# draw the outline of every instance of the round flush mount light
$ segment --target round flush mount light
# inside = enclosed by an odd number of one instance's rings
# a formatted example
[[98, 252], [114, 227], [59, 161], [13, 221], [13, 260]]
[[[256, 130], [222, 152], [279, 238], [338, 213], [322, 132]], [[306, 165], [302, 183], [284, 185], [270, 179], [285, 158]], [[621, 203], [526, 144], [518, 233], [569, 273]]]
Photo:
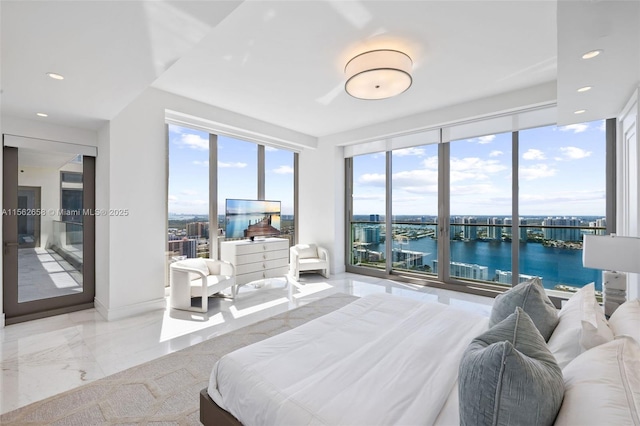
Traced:
[[40, 112], [39, 112], [35, 114], [38, 116], [41, 117], [48, 117], [48, 114]]
[[412, 66], [412, 59], [404, 53], [396, 50], [383, 49], [365, 52], [354, 57], [346, 64], [345, 69], [346, 78], [345, 89], [348, 94], [358, 99], [375, 100], [389, 98], [400, 94], [407, 90], [412, 84], [411, 70]]
[[594, 58], [602, 53], [604, 51], [601, 49], [595, 49], [597, 50], [592, 50], [583, 54], [582, 57], [582, 59], [590, 59]]
[[53, 79], [58, 80], [64, 80], [64, 76], [63, 76], [60, 74], [52, 72], [48, 72], [46, 75]]

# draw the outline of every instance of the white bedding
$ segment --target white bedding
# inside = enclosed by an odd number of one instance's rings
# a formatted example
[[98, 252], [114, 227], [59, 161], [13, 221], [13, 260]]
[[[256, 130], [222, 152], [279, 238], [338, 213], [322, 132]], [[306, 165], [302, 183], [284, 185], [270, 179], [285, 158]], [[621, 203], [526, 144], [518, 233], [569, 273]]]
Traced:
[[457, 398], [456, 386], [459, 362], [463, 352], [473, 338], [487, 329], [488, 319], [477, 314], [439, 303], [417, 301], [387, 294], [377, 294], [364, 297], [338, 310], [282, 334], [240, 349], [221, 358], [213, 368], [207, 392], [218, 405], [231, 413], [244, 425], [296, 425], [305, 424], [328, 425], [446, 424], [457, 423], [457, 403], [445, 404], [449, 398]]

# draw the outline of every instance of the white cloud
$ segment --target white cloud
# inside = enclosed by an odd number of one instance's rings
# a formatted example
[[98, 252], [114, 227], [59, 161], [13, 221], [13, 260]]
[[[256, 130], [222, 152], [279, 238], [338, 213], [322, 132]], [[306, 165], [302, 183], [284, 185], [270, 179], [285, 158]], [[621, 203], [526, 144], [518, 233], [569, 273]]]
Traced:
[[193, 163], [192, 164], [200, 166], [207, 167], [209, 166], [209, 161], [207, 160], [203, 161], [195, 160], [191, 162]]
[[602, 120], [600, 123], [599, 127], [598, 125], [598, 130], [604, 132], [606, 131], [606, 120]]
[[496, 157], [504, 154], [503, 152], [498, 150], [495, 150], [490, 152], [489, 157]]
[[437, 156], [433, 156], [425, 159], [422, 163], [425, 168], [433, 170], [437, 170], [438, 168], [438, 158]]
[[582, 159], [591, 156], [592, 152], [581, 149], [581, 148], [569, 146], [570, 147], [561, 147], [560, 150], [567, 159], [573, 160], [578, 159]]
[[392, 177], [392, 183], [394, 188], [399, 187], [419, 186], [433, 184], [437, 185], [438, 179], [438, 175], [437, 171], [424, 169], [405, 171], [394, 173]]
[[422, 156], [424, 155], [426, 150], [423, 148], [412, 147], [408, 148], [393, 150], [393, 156], [403, 157], [406, 156]]
[[363, 195], [354, 194], [353, 197], [354, 200], [370, 201], [371, 200], [375, 201], [384, 200], [385, 198], [385, 194], [361, 194]]
[[542, 160], [546, 159], [545, 155], [544, 154], [541, 150], [535, 149], [528, 149], [522, 156], [523, 159], [528, 160]]
[[588, 128], [588, 124], [582, 123], [578, 124], [573, 124], [565, 126], [560, 127], [559, 130], [562, 131], [570, 131], [574, 133], [580, 133], [586, 131]]
[[479, 144], [487, 144], [491, 142], [495, 139], [496, 136], [494, 135], [486, 135], [488, 136], [484, 136], [477, 138]]
[[247, 163], [237, 162], [222, 162], [218, 161], [218, 167], [221, 168], [243, 168], [247, 166]]
[[457, 182], [465, 180], [485, 180], [489, 179], [489, 175], [495, 174], [509, 169], [498, 160], [485, 160], [475, 157], [470, 157], [460, 158], [452, 157], [450, 160], [450, 182]]
[[182, 133], [179, 140], [178, 139], [177, 144], [181, 146], [185, 146], [196, 150], [207, 151], [209, 148], [209, 140], [199, 135], [186, 133]]
[[192, 196], [197, 195], [198, 192], [194, 190], [184, 190], [180, 192], [183, 195]]
[[573, 191], [551, 192], [540, 194], [520, 194], [519, 198], [521, 203], [534, 204], [544, 203], [549, 204], [567, 202], [587, 202], [604, 200], [606, 196], [605, 190], [585, 190], [583, 191]]
[[452, 185], [450, 190], [451, 194], [456, 195], [476, 195], [487, 194], [496, 192], [497, 188], [490, 184], [478, 184], [474, 185]]
[[385, 174], [368, 173], [362, 175], [358, 178], [358, 182], [362, 184], [376, 186], [385, 186]]
[[555, 175], [557, 170], [552, 168], [545, 164], [539, 164], [528, 167], [520, 167], [519, 174], [519, 178], [523, 180], [533, 180], [541, 178], [550, 177]]
[[278, 151], [278, 149], [270, 146], [265, 146], [265, 151], [268, 152], [274, 152]]
[[173, 195], [168, 195], [168, 201], [170, 202], [174, 202], [178, 200], [178, 197], [177, 197]]
[[286, 165], [282, 165], [275, 169], [273, 169], [273, 171], [274, 173], [279, 174], [292, 174], [294, 173], [294, 169], [291, 167]]

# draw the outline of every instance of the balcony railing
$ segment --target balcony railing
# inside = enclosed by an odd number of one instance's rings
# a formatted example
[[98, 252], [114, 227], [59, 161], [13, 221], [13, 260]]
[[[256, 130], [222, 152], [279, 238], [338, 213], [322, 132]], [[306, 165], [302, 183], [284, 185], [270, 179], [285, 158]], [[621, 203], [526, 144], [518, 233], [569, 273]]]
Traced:
[[[519, 224], [518, 239], [512, 236], [512, 224], [451, 223], [450, 228], [450, 257], [449, 274], [453, 278], [510, 286], [512, 282], [512, 243], [517, 240], [519, 257], [518, 262], [519, 275], [518, 282], [535, 277], [541, 278], [545, 288], [562, 291], [574, 291], [588, 283], [594, 282], [598, 291], [602, 286], [600, 270], [582, 268], [582, 234], [605, 234], [605, 227], [581, 226], [563, 226], [532, 224]], [[385, 224], [381, 222], [361, 221], [351, 222], [351, 265], [385, 270], [387, 261], [386, 243], [392, 243], [391, 266], [393, 270], [409, 271], [433, 275], [438, 275], [438, 250], [437, 225], [435, 221], [414, 222], [410, 221], [392, 223], [391, 236], [387, 235]]]

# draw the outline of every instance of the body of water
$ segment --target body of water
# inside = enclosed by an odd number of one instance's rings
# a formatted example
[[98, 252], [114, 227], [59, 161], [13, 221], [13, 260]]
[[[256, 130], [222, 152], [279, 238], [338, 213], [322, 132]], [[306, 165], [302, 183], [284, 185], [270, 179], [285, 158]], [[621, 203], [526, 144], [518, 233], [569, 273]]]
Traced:
[[[519, 242], [519, 264], [520, 274], [538, 276], [542, 277], [545, 288], [552, 289], [559, 284], [581, 287], [591, 282], [595, 282], [596, 290], [602, 290], [601, 271], [582, 267], [582, 250], [550, 247], [546, 247], [539, 243], [526, 242]], [[450, 245], [451, 249], [451, 261], [478, 265], [488, 267], [488, 276], [489, 281], [493, 280], [496, 270], [511, 271], [511, 255], [512, 241], [466, 241], [452, 240]], [[393, 248], [420, 252], [424, 253], [423, 264], [433, 268], [433, 260], [437, 260], [437, 240], [427, 237], [407, 241], [401, 245], [395, 242]], [[385, 243], [369, 246], [369, 250], [385, 252]]]

